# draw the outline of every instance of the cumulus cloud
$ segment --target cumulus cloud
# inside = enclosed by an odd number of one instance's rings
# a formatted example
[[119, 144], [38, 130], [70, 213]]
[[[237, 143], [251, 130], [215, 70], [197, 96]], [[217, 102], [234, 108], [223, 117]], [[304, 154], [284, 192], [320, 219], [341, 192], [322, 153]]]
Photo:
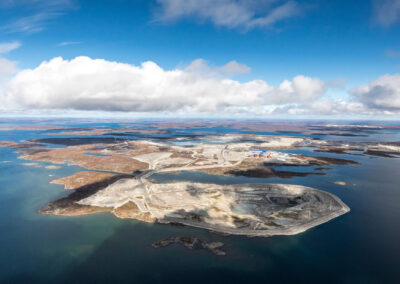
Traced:
[[192, 61], [189, 65], [185, 67], [185, 71], [208, 77], [212, 76], [215, 77], [219, 77], [228, 76], [226, 77], [237, 75], [248, 73], [252, 70], [250, 67], [244, 64], [238, 62], [234, 60], [229, 62], [222, 66], [213, 66], [209, 64], [206, 60], [202, 59], [197, 59]]
[[354, 100], [336, 99], [329, 97], [322, 97], [314, 101], [308, 103], [289, 105], [277, 106], [273, 108], [271, 114], [280, 115], [292, 115], [297, 116], [301, 115], [310, 116], [332, 116], [363, 115], [369, 115], [380, 114], [379, 112], [370, 110], [365, 107], [362, 103]]
[[16, 66], [16, 62], [14, 62], [4, 58], [0, 58], [0, 78], [5, 75], [9, 75], [13, 73], [17, 70]]
[[400, 77], [399, 73], [394, 75], [386, 75], [382, 76], [375, 80], [367, 84], [358, 87], [351, 90], [352, 95], [366, 106], [371, 109], [386, 111], [400, 111]]
[[[286, 80], [274, 87], [263, 80], [254, 80], [242, 82], [230, 78], [231, 75], [250, 70], [246, 65], [233, 61], [221, 66], [213, 66], [203, 59], [196, 59], [187, 66], [169, 70], [165, 70], [152, 61], [145, 62], [138, 66], [86, 57], [78, 57], [69, 61], [58, 57], [49, 61], [45, 61], [36, 68], [19, 71], [5, 86], [0, 105], [12, 112], [11, 107], [33, 111], [53, 111], [57, 110], [86, 111], [106, 111], [163, 113], [176, 114], [198, 114], [205, 113], [221, 115], [324, 115], [392, 115], [400, 113], [400, 75], [384, 75], [369, 83], [349, 90], [350, 97], [337, 98], [328, 96], [325, 90], [337, 85], [319, 79], [299, 75], [290, 80]], [[16, 71], [15, 65], [5, 60], [0, 60], [0, 74], [9, 74]]]
[[211, 68], [202, 60], [196, 60], [186, 68], [182, 69], [164, 70], [152, 61], [145, 62], [138, 66], [85, 57], [78, 57], [69, 61], [59, 57], [43, 63], [35, 69], [22, 70], [9, 82], [7, 89], [8, 100], [13, 100], [26, 108], [35, 109], [61, 109], [148, 112], [212, 112], [216, 113], [234, 109], [247, 109], [272, 104], [281, 104], [297, 102], [305, 102], [316, 98], [322, 94], [324, 89], [323, 82], [318, 79], [314, 79], [303, 76], [297, 76], [291, 81], [285, 81], [276, 88], [261, 80], [254, 80], [246, 82], [241, 82], [213, 73], [207, 74], [206, 70], [214, 70], [222, 67]]
[[308, 112], [314, 114], [326, 115], [355, 114], [366, 114], [368, 111], [364, 105], [360, 102], [356, 101], [350, 101], [342, 99], [325, 98], [321, 98], [321, 99], [314, 102], [310, 103], [307, 107]]
[[300, 75], [295, 77], [294, 77], [292, 81], [284, 80], [275, 91], [273, 94], [266, 99], [268, 103], [273, 104], [300, 103], [314, 100], [321, 96], [325, 91], [325, 83], [317, 78], [311, 78]]
[[[4, 86], [1, 105], [11, 108], [46, 112], [57, 110], [139, 112], [181, 114], [198, 114], [205, 113], [223, 115], [342, 115], [391, 115], [400, 113], [400, 74], [384, 75], [369, 83], [352, 89], [342, 99], [326, 94], [327, 89], [337, 85], [314, 78], [299, 75], [290, 80], [285, 80], [276, 86], [271, 85], [263, 80], [254, 80], [242, 82], [232, 79], [230, 76], [251, 70], [246, 65], [233, 61], [221, 66], [213, 66], [203, 59], [198, 59], [183, 67], [167, 70], [150, 61], [144, 62], [139, 66], [85, 57], [79, 57], [69, 60], [58, 57], [44, 62], [34, 69], [21, 70]], [[9, 74], [16, 71], [15, 63], [0, 58], [0, 74]]]
[[388, 27], [394, 24], [399, 21], [400, 17], [400, 0], [374, 0], [374, 9], [375, 19], [380, 26]]
[[282, 20], [290, 18], [300, 13], [300, 7], [298, 3], [291, 0], [287, 1], [275, 0], [253, 1], [243, 0], [204, 0], [200, 1], [196, 0], [157, 0], [159, 7], [155, 17], [156, 21], [165, 21], [163, 22], [173, 21], [185, 18], [194, 18], [200, 21], [211, 21], [215, 26], [219, 26], [229, 28], [235, 28], [250, 29], [258, 27], [269, 27]]
[[251, 71], [251, 68], [248, 66], [244, 64], [239, 63], [235, 61], [231, 61], [219, 68], [220, 72], [221, 72], [229, 76], [230, 75], [238, 75], [248, 73]]
[[[359, 86], [348, 91], [348, 98], [336, 98], [324, 96], [320, 96], [314, 100], [304, 103], [280, 105], [274, 109], [273, 113], [278, 114], [309, 115], [366, 115], [370, 116], [381, 115], [396, 115], [400, 113], [400, 75], [385, 75], [378, 78], [367, 84]], [[329, 81], [326, 86], [330, 86]]]
[[239, 105], [249, 105], [261, 102], [262, 95], [270, 91], [271, 87], [263, 81], [253, 81], [242, 83], [228, 79], [209, 77], [193, 72], [178, 69], [169, 71], [164, 70], [153, 62], [145, 62], [140, 66], [136, 66], [85, 57], [79, 57], [69, 61], [58, 58], [43, 63], [35, 69], [22, 71], [13, 78], [9, 86], [9, 92], [16, 100], [28, 107], [35, 108], [68, 108], [81, 110], [132, 111], [174, 111], [179, 110], [214, 111], [224, 106]]

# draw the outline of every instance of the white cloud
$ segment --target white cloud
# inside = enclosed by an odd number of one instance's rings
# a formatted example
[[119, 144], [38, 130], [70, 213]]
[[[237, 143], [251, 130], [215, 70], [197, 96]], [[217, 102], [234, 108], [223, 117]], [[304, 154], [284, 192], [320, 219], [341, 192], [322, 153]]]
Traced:
[[[28, 111], [50, 113], [59, 110], [63, 112], [76, 111], [106, 111], [174, 114], [190, 114], [194, 115], [205, 114], [228, 116], [246, 116], [281, 115], [304, 116], [393, 115], [400, 114], [400, 75], [385, 75], [365, 85], [360, 86], [349, 91], [350, 96], [339, 99], [326, 93], [331, 83], [326, 83], [319, 79], [299, 75], [290, 80], [285, 80], [275, 87], [262, 80], [242, 82], [229, 78], [228, 73], [235, 74], [248, 70], [246, 65], [233, 61], [221, 66], [210, 66], [204, 59], [197, 59], [186, 67], [166, 70], [151, 61], [145, 62], [138, 66], [86, 57], [78, 57], [69, 61], [59, 57], [43, 63], [34, 69], [21, 70], [6, 84], [1, 96], [2, 112], [6, 111], [11, 112], [17, 109]], [[0, 60], [0, 73], [7, 74], [16, 70], [15, 64], [6, 60]]]
[[229, 62], [223, 66], [222, 66], [218, 69], [223, 73], [229, 75], [238, 75], [248, 73], [251, 71], [251, 68], [248, 66], [244, 64], [239, 63], [235, 61], [231, 61]]
[[300, 12], [300, 8], [297, 2], [291, 1], [289, 1], [278, 7], [270, 11], [270, 13], [263, 17], [256, 18], [249, 22], [248, 25], [250, 28], [255, 27], [266, 27], [270, 26], [279, 21], [282, 20], [292, 17], [296, 15]]
[[399, 73], [394, 75], [386, 75], [382, 76], [375, 80], [365, 85], [360, 86], [351, 90], [352, 95], [366, 106], [371, 109], [386, 111], [400, 111], [400, 77]]
[[14, 42], [8, 42], [0, 43], [0, 54], [5, 54], [20, 47], [21, 46], [20, 42], [16, 41], [12, 41]]
[[399, 21], [400, 17], [400, 0], [374, 0], [374, 9], [375, 19], [379, 25], [386, 27], [388, 27], [394, 24]]
[[9, 9], [11, 13], [15, 9], [21, 16], [12, 21], [1, 24], [0, 29], [12, 33], [16, 32], [29, 33], [35, 33], [43, 30], [48, 21], [64, 14], [68, 10], [74, 9], [77, 7], [74, 0], [7, 0], [0, 8]]
[[278, 114], [307, 115], [321, 115], [325, 116], [338, 115], [342, 116], [355, 115], [373, 116], [396, 115], [400, 114], [400, 75], [385, 75], [364, 85], [354, 88], [349, 91], [350, 97], [346, 98], [334, 98], [326, 96], [321, 96], [316, 99], [305, 103], [291, 104], [285, 104], [274, 109], [273, 113]]
[[[1, 57], [0, 58], [0, 83], [2, 83], [4, 79], [5, 78], [9, 75], [13, 74], [17, 71], [16, 62], [8, 60], [8, 59]], [[20, 43], [16, 41], [12, 41], [14, 42], [6, 42], [0, 43], [0, 55], [5, 54], [20, 47]]]
[[313, 102], [307, 106], [309, 113], [316, 114], [324, 115], [355, 114], [366, 114], [367, 110], [364, 105], [360, 102], [356, 101], [349, 101], [342, 99], [323, 98], [314, 102]]
[[185, 69], [164, 70], [155, 63], [148, 61], [138, 66], [85, 57], [78, 57], [69, 61], [59, 57], [43, 63], [35, 69], [22, 70], [8, 83], [7, 92], [8, 99], [17, 102], [23, 107], [31, 109], [64, 109], [143, 112], [181, 112], [190, 113], [203, 112], [222, 113], [226, 111], [240, 110], [251, 113], [251, 108], [267, 107], [272, 104], [281, 104], [297, 102], [305, 102], [319, 97], [323, 93], [324, 83], [318, 79], [314, 79], [303, 76], [297, 76], [291, 81], [284, 81], [277, 89], [262, 80], [256, 80], [245, 82], [241, 82], [224, 77], [214, 71], [221, 67], [212, 68], [207, 65], [204, 60], [196, 60]]
[[7, 59], [3, 58], [0, 57], [0, 78], [5, 75], [9, 75], [13, 73], [17, 70], [16, 65], [16, 63]]
[[238, 75], [248, 73], [252, 70], [250, 67], [246, 65], [233, 60], [222, 66], [211, 66], [206, 60], [202, 59], [196, 59], [189, 64], [185, 69], [186, 72], [195, 73], [207, 77], [213, 76], [214, 77], [222, 77]]
[[267, 97], [266, 101], [271, 104], [279, 104], [296, 103], [300, 103], [314, 100], [323, 95], [325, 91], [325, 83], [317, 78], [311, 78], [300, 75], [295, 77], [294, 77], [292, 81], [284, 80], [279, 86], [273, 94], [274, 95]]
[[10, 81], [9, 92], [17, 101], [28, 107], [35, 108], [68, 108], [80, 110], [133, 111], [174, 111], [178, 110], [199, 111], [215, 111], [224, 106], [239, 105], [249, 105], [261, 102], [262, 96], [272, 88], [263, 81], [253, 81], [242, 83], [228, 79], [223, 79], [204, 76], [200, 74], [183, 70], [178, 70], [165, 71], [153, 62], [146, 62], [139, 66], [135, 66], [102, 60], [94, 60], [87, 57], [79, 57], [69, 61], [58, 58], [43, 63], [34, 70], [22, 70]]
[[[400, 113], [400, 75], [385, 75], [365, 85], [360, 86], [349, 91], [350, 96], [339, 99], [326, 93], [331, 84], [318, 79], [299, 75], [290, 80], [285, 80], [275, 87], [262, 80], [256, 80], [241, 82], [231, 79], [227, 73], [237, 74], [250, 69], [246, 65], [233, 61], [221, 66], [210, 66], [204, 59], [197, 59], [186, 67], [166, 70], [151, 61], [145, 62], [138, 66], [86, 57], [78, 57], [69, 61], [59, 57], [44, 62], [34, 69], [28, 69], [18, 72], [5, 86], [1, 100], [2, 110], [24, 109], [30, 111], [42, 111], [46, 113], [57, 110], [70, 111], [105, 111], [176, 114], [205, 114], [250, 116], [275, 115], [309, 116], [316, 115], [327, 116], [370, 115], [395, 115]], [[0, 74], [9, 74], [16, 71], [15, 63], [1, 58], [0, 63]]]
[[46, 13], [38, 13], [36, 14], [23, 17], [22, 17], [7, 24], [1, 27], [2, 29], [12, 33], [16, 32], [35, 33], [43, 30], [43, 25], [45, 21], [55, 16], [55, 15], [50, 14]]
[[210, 21], [216, 26], [231, 28], [236, 28], [249, 29], [259, 27], [269, 27], [273, 25], [277, 22], [297, 15], [300, 11], [300, 7], [298, 3], [294, 1], [269, 0], [263, 1], [229, 0], [204, 0], [200, 1], [196, 0], [156, 0], [159, 4], [159, 8], [156, 13], [155, 20], [165, 22], [178, 20], [184, 18], [194, 18], [200, 21]]
[[361, 102], [341, 99], [335, 99], [328, 97], [322, 97], [317, 100], [302, 104], [296, 104], [277, 106], [273, 108], [272, 114], [279, 115], [306, 116], [329, 116], [370, 115], [381, 114], [381, 112], [373, 111], [366, 108]]
[[61, 46], [76, 45], [81, 44], [81, 42], [73, 41], [63, 41], [65, 42], [61, 42], [57, 45]]
[[195, 74], [206, 77], [215, 76], [220, 76], [220, 73], [218, 73], [217, 68], [213, 67], [210, 66], [206, 60], [202, 59], [198, 59], [194, 60], [187, 66], [184, 69], [186, 72]]

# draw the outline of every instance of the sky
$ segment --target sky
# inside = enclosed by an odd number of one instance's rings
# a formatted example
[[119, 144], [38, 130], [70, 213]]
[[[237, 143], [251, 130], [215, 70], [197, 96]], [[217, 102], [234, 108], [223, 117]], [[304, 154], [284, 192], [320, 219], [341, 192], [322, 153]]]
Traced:
[[206, 0], [0, 0], [0, 116], [59, 116], [184, 116], [207, 117], [309, 118], [314, 117], [385, 119], [398, 120], [400, 112], [400, 0]]

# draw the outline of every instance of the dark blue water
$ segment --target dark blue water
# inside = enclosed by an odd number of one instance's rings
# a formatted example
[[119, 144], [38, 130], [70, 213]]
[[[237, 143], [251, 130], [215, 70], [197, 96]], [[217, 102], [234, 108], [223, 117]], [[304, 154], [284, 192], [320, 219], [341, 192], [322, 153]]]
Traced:
[[[312, 175], [305, 177], [261, 179], [253, 178], [216, 176], [195, 172], [152, 176], [161, 181], [183, 180], [227, 184], [256, 182], [291, 183], [314, 187], [336, 194], [351, 208], [351, 212], [299, 235], [264, 238], [251, 238], [239, 236], [223, 236], [196, 228], [146, 224], [138, 221], [118, 219], [108, 213], [76, 217], [67, 217], [40, 215], [35, 212], [48, 202], [69, 194], [60, 185], [48, 184], [53, 179], [69, 175], [82, 169], [74, 166], [67, 166], [54, 170], [23, 165], [24, 161], [17, 158], [17, 154], [8, 148], [0, 148], [0, 160], [10, 162], [0, 164], [0, 282], [7, 283], [162, 283], [170, 282], [183, 283], [383, 283], [400, 283], [400, 159], [352, 155], [343, 155], [313, 152], [307, 148], [290, 152], [352, 159], [358, 161], [360, 166], [329, 166], [325, 176]], [[195, 236], [207, 241], [222, 241], [226, 244], [227, 256], [221, 257], [202, 250], [191, 251], [177, 245], [161, 249], [153, 249], [150, 243], [172, 236]], [[0, 140], [18, 140], [52, 137], [41, 135], [41, 131], [0, 131]], [[280, 170], [313, 171], [315, 167], [275, 167]], [[350, 182], [355, 186], [342, 187], [332, 183], [339, 180]], [[108, 124], [103, 122], [95, 124], [104, 127], [123, 127], [119, 124]], [[391, 133], [393, 141], [400, 141], [399, 135]], [[93, 127], [87, 123], [78, 127]], [[230, 129], [226, 132], [236, 132]]]

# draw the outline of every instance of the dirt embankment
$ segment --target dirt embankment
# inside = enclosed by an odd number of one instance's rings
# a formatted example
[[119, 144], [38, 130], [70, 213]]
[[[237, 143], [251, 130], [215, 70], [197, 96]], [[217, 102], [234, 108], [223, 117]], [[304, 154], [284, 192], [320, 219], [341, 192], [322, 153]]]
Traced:
[[48, 203], [43, 209], [39, 210], [39, 213], [44, 214], [60, 215], [71, 216], [83, 215], [95, 213], [100, 212], [109, 212], [113, 210], [113, 208], [93, 206], [83, 205], [76, 203], [78, 201], [82, 199], [90, 196], [112, 184], [121, 179], [132, 177], [128, 175], [114, 175], [100, 181], [85, 185], [78, 188], [72, 193], [68, 196], [64, 198]]
[[64, 185], [64, 189], [70, 190], [74, 190], [94, 183], [98, 183], [106, 180], [112, 177], [116, 177], [116, 174], [100, 172], [85, 171], [81, 171], [74, 174], [70, 176], [58, 179], [51, 181], [51, 183], [56, 184]]

